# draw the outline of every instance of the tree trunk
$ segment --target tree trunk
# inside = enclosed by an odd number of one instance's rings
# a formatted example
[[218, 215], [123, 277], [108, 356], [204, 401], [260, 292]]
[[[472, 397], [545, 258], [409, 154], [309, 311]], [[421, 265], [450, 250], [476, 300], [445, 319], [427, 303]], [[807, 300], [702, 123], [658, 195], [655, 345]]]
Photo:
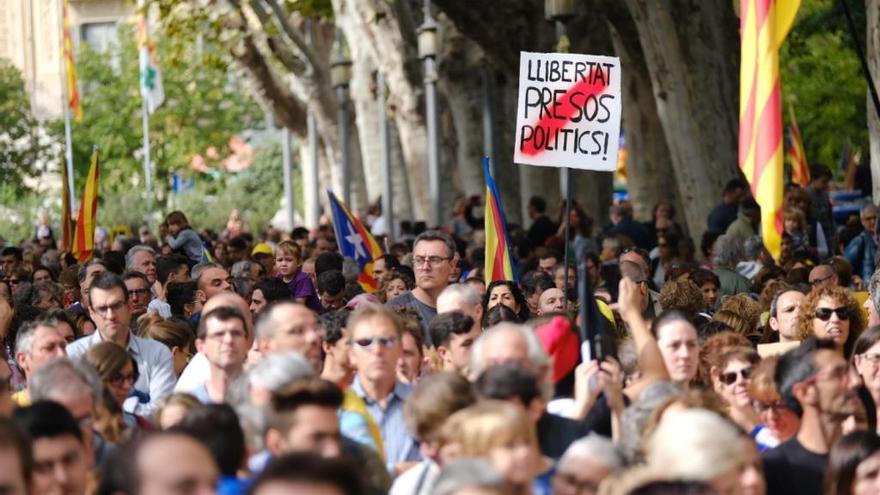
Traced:
[[671, 202], [678, 212], [683, 211], [680, 204], [678, 189], [662, 125], [659, 119], [648, 72], [631, 17], [624, 10], [622, 18], [609, 19], [609, 30], [616, 55], [621, 59], [622, 75], [623, 120], [627, 157], [627, 187], [636, 220], [646, 222], [652, 220], [653, 206], [660, 202]]
[[[866, 55], [875, 86], [880, 78], [880, 0], [865, 0], [866, 16], [867, 49]], [[867, 116], [870, 138], [870, 164], [872, 175], [872, 187], [874, 202], [880, 197], [880, 119], [874, 106], [870, 93], [867, 93]]]
[[640, 41], [650, 75], [659, 118], [662, 123], [685, 210], [685, 220], [692, 235], [697, 240], [705, 229], [707, 212], [718, 202], [724, 183], [738, 175], [737, 158], [737, 88], [738, 76], [736, 64], [738, 46], [736, 20], [730, 3], [724, 0], [626, 0], [638, 30]]
[[430, 203], [428, 194], [427, 145], [427, 135], [422, 103], [423, 91], [420, 82], [420, 69], [413, 42], [414, 31], [410, 29], [410, 20], [399, 14], [400, 2], [387, 2], [379, 0], [333, 0], [334, 11], [337, 16], [343, 14], [341, 25], [344, 32], [351, 33], [360, 29], [361, 35], [356, 38], [363, 40], [363, 48], [370, 52], [378, 70], [382, 71], [389, 89], [388, 100], [400, 138], [400, 146], [408, 170], [409, 188], [413, 196], [413, 212], [416, 218], [427, 219], [430, 211]]

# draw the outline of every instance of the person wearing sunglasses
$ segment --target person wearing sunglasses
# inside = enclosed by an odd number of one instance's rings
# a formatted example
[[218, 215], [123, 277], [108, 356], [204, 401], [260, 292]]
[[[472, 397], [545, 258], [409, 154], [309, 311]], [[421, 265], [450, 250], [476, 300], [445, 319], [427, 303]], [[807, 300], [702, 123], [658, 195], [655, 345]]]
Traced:
[[771, 449], [788, 440], [796, 434], [800, 425], [800, 418], [786, 404], [782, 399], [774, 380], [776, 366], [779, 360], [779, 354], [765, 358], [752, 369], [748, 391], [751, 402], [762, 424], [751, 433], [761, 452]]
[[760, 421], [758, 415], [753, 407], [748, 392], [754, 367], [760, 362], [760, 357], [752, 348], [740, 347], [728, 351], [722, 357], [718, 369], [718, 392], [728, 405], [730, 418], [746, 432], [754, 432]]
[[403, 464], [421, 460], [418, 446], [406, 427], [403, 411], [404, 403], [410, 395], [412, 387], [399, 381], [396, 373], [397, 363], [402, 354], [401, 340], [403, 333], [403, 324], [397, 314], [382, 306], [367, 304], [354, 311], [348, 319], [347, 326], [352, 342], [351, 360], [357, 373], [350, 389], [365, 402], [370, 415], [380, 427], [387, 470], [394, 475]]
[[811, 336], [833, 340], [838, 351], [843, 356], [847, 358], [852, 355], [853, 346], [864, 327], [864, 318], [857, 301], [845, 288], [833, 286], [820, 286], [814, 288], [803, 301], [797, 323], [797, 334], [800, 341]]

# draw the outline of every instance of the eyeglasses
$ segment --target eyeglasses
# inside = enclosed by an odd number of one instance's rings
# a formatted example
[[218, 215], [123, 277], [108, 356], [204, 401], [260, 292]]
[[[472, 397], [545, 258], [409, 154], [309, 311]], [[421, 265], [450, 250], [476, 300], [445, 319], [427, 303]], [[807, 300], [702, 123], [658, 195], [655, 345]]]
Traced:
[[364, 350], [372, 350], [377, 344], [383, 348], [388, 349], [395, 347], [398, 343], [399, 339], [396, 337], [386, 337], [374, 336], [376, 337], [358, 339], [353, 341], [353, 345], [359, 349]]
[[719, 379], [723, 384], [728, 385], [732, 385], [737, 381], [737, 377], [741, 376], [743, 380], [749, 379], [751, 374], [752, 368], [748, 367], [742, 369], [737, 372], [729, 372], [723, 373], [719, 375]]
[[822, 278], [820, 278], [810, 281], [810, 284], [814, 286], [826, 281], [830, 279], [836, 275], [832, 274]]
[[859, 359], [866, 361], [870, 363], [874, 366], [880, 365], [880, 355], [876, 354], [869, 354], [865, 353], [859, 355]]
[[845, 307], [833, 308], [817, 308], [815, 311], [815, 317], [823, 321], [827, 321], [830, 320], [832, 313], [836, 314], [839, 319], [843, 321], [848, 321], [851, 315], [851, 311], [850, 308], [843, 306]]
[[126, 383], [131, 384], [132, 386], [136, 383], [139, 378], [139, 373], [135, 372], [130, 374], [124, 375], [117, 373], [113, 375], [108, 379], [110, 383], [115, 386], [120, 386]]
[[453, 259], [451, 258], [436, 256], [425, 257], [421, 256], [413, 256], [413, 262], [414, 266], [418, 267], [422, 267], [426, 262], [430, 264], [430, 266], [434, 267], [438, 266], [444, 262]]
[[246, 332], [239, 330], [231, 330], [222, 332], [209, 333], [205, 335], [205, 340], [211, 340], [220, 341], [224, 340], [226, 336], [230, 336], [232, 340], [244, 339], [246, 336]]
[[770, 403], [765, 402], [757, 400], [754, 400], [752, 404], [755, 410], [760, 414], [762, 414], [771, 410], [778, 413], [778, 412], [789, 409], [788, 407], [782, 400], [778, 400], [774, 402]]
[[115, 313], [119, 312], [122, 308], [126, 306], [126, 301], [118, 301], [110, 305], [92, 306], [92, 310], [98, 314], [102, 316], [106, 315], [109, 311], [115, 314]]
[[151, 291], [148, 289], [132, 289], [134, 290], [129, 290], [128, 293], [130, 297], [137, 297], [145, 295], [149, 293]]

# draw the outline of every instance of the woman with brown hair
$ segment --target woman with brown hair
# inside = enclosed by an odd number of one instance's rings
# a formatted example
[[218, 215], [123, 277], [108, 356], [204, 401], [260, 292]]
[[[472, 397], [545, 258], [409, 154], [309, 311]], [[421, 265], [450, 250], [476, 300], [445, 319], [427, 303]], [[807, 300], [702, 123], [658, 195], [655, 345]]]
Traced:
[[717, 368], [717, 374], [720, 394], [727, 404], [727, 414], [734, 423], [747, 432], [754, 433], [759, 425], [760, 419], [752, 405], [748, 392], [753, 370], [760, 361], [760, 357], [755, 350], [750, 347], [741, 347], [730, 350], [723, 355]]
[[151, 315], [144, 325], [138, 331], [139, 336], [156, 340], [168, 347], [171, 352], [173, 368], [176, 376], [180, 375], [194, 353], [194, 335], [186, 322], [172, 319], [164, 320], [160, 317]]
[[138, 367], [134, 358], [122, 347], [112, 342], [102, 342], [89, 349], [83, 357], [83, 361], [91, 366], [98, 372], [103, 386], [115, 400], [116, 404], [123, 410], [121, 418], [125, 426], [139, 428], [152, 428], [151, 424], [143, 418], [125, 411], [124, 402], [131, 397], [134, 386], [139, 377]]
[[752, 405], [760, 418], [763, 428], [754, 432], [753, 436], [761, 452], [775, 447], [793, 437], [798, 431], [800, 424], [800, 417], [786, 405], [778, 391], [774, 378], [775, 371], [779, 356], [771, 356], [762, 360], [752, 371], [751, 382], [748, 387], [749, 396], [752, 401]]
[[818, 338], [832, 339], [835, 343], [835, 347], [846, 359], [851, 356], [855, 343], [864, 328], [865, 322], [856, 299], [843, 287], [832, 286], [828, 287], [815, 287], [807, 296], [802, 303], [796, 324], [798, 339], [803, 340], [810, 336], [814, 336]]

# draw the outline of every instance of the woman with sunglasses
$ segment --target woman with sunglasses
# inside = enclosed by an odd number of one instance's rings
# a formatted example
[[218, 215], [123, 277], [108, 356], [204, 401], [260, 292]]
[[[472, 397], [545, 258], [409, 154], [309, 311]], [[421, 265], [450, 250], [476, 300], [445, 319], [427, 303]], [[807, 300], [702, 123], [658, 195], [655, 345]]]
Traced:
[[739, 347], [726, 352], [722, 357], [717, 369], [718, 383], [718, 392], [727, 404], [729, 417], [745, 431], [755, 433], [760, 422], [758, 415], [753, 407], [748, 391], [754, 367], [760, 362], [760, 358], [756, 351], [749, 347]]
[[771, 356], [764, 359], [752, 370], [748, 392], [754, 408], [762, 424], [760, 428], [753, 432], [753, 436], [761, 452], [775, 447], [796, 435], [800, 426], [800, 417], [787, 406], [780, 396], [774, 378], [775, 370], [780, 356]]
[[835, 347], [844, 357], [849, 358], [852, 354], [855, 342], [864, 328], [864, 319], [856, 299], [843, 287], [831, 286], [827, 287], [817, 286], [807, 296], [802, 303], [796, 326], [799, 340], [803, 340], [810, 336], [831, 339], [835, 342]]

